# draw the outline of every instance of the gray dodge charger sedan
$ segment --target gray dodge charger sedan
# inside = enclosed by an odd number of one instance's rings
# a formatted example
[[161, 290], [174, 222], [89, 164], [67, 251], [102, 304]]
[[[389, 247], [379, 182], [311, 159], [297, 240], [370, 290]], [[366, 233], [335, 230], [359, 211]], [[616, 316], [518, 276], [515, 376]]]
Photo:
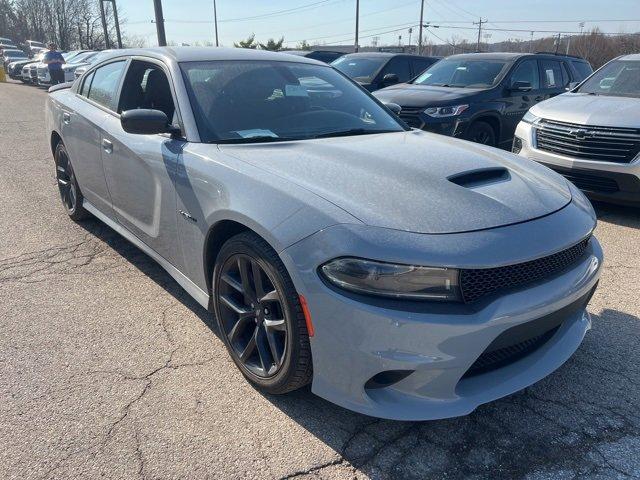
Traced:
[[154, 258], [184, 289], [215, 316], [220, 336], [237, 366], [250, 382], [268, 393], [285, 393], [311, 383], [313, 392], [344, 407], [373, 416], [409, 420], [442, 418], [467, 414], [480, 405], [526, 387], [557, 369], [579, 346], [591, 323], [586, 307], [598, 281], [603, 253], [593, 233], [597, 221], [589, 201], [564, 178], [537, 163], [491, 148], [407, 128], [390, 110], [332, 67], [303, 57], [240, 49], [161, 48], [119, 51], [93, 66], [73, 84], [51, 88], [46, 109], [47, 128], [61, 198], [68, 215], [76, 222], [92, 214]]

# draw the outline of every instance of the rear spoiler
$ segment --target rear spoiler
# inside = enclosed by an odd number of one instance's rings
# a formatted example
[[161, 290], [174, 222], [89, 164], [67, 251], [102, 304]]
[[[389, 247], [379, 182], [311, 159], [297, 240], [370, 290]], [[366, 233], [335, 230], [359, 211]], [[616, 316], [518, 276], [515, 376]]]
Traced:
[[66, 89], [68, 89], [72, 87], [74, 82], [65, 82], [67, 83], [63, 83], [55, 85], [49, 88], [48, 92], [51, 93], [61, 90]]

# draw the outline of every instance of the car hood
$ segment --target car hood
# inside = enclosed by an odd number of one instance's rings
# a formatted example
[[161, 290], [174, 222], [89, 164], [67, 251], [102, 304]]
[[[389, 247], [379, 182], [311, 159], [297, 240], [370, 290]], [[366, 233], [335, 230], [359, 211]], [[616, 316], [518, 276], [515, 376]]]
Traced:
[[592, 95], [581, 93], [566, 93], [531, 107], [531, 112], [537, 116], [553, 120], [583, 125], [640, 128], [640, 98]]
[[480, 230], [526, 221], [549, 214], [566, 206], [572, 199], [566, 180], [547, 168], [523, 158], [469, 142], [417, 131], [265, 144], [237, 145], [220, 145], [221, 151], [296, 184], [338, 206], [368, 225], [413, 232], [439, 234]]
[[450, 105], [455, 101], [472, 98], [480, 92], [476, 89], [442, 87], [408, 84], [399, 84], [376, 91], [374, 94], [379, 100], [385, 103], [395, 103], [404, 107], [420, 107]]

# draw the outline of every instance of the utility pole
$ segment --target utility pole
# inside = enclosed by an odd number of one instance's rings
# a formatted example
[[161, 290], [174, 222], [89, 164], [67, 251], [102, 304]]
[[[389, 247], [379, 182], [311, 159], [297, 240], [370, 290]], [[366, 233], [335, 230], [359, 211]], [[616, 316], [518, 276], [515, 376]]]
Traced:
[[112, 4], [113, 8], [115, 26], [118, 46], [119, 50], [123, 48], [120, 28], [117, 9], [116, 2], [116, 0], [110, 0]]
[[213, 0], [214, 12], [215, 35], [215, 42], [217, 48], [219, 46], [218, 33], [217, 15], [216, 0]]
[[411, 39], [412, 29], [411, 26], [408, 30], [409, 38], [408, 43], [408, 47], [410, 51], [411, 48]]
[[164, 24], [164, 20], [162, 6], [162, 0], [154, 0], [155, 20], [157, 32], [158, 42], [158, 46], [166, 46], [167, 44]]
[[571, 35], [568, 35], [567, 37], [566, 54], [569, 55], [570, 46], [571, 42]]
[[102, 0], [99, 0], [99, 3], [101, 18], [103, 29], [105, 40], [105, 47], [106, 49], [110, 49], [110, 44], [108, 31], [105, 12], [104, 5]]
[[480, 45], [482, 30], [482, 25], [488, 21], [485, 19], [480, 18], [478, 22], [473, 22], [474, 25], [478, 25], [477, 47], [476, 51], [478, 52], [482, 51], [480, 49]]
[[359, 51], [359, 0], [356, 0], [356, 9], [355, 30], [355, 38], [354, 51], [357, 52]]
[[418, 55], [422, 55], [423, 30], [424, 7], [424, 0], [421, 1], [420, 22], [419, 29], [418, 50]]
[[557, 56], [559, 48], [561, 40], [561, 33], [558, 33], [556, 43], [555, 53]]
[[529, 53], [533, 53], [532, 52], [533, 43], [534, 31], [531, 31], [530, 34], [529, 49]]

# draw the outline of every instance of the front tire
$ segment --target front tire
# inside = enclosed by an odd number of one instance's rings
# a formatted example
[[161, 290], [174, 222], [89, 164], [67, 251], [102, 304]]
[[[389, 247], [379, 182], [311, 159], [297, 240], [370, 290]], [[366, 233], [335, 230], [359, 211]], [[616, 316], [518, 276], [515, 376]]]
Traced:
[[282, 394], [298, 389], [309, 383], [312, 377], [311, 349], [305, 319], [298, 295], [282, 261], [266, 241], [253, 232], [244, 232], [233, 237], [224, 244], [217, 257], [213, 274], [213, 306], [217, 324], [222, 338], [235, 364], [249, 381], [263, 391], [273, 394]]
[[478, 143], [489, 146], [496, 147], [496, 135], [491, 125], [486, 122], [482, 121], [475, 121], [469, 128], [466, 133], [466, 139], [473, 142]]
[[83, 208], [83, 197], [75, 175], [71, 161], [65, 146], [61, 141], [56, 146], [54, 157], [56, 169], [56, 179], [63, 206], [69, 217], [75, 221], [80, 221], [90, 217], [90, 213]]

